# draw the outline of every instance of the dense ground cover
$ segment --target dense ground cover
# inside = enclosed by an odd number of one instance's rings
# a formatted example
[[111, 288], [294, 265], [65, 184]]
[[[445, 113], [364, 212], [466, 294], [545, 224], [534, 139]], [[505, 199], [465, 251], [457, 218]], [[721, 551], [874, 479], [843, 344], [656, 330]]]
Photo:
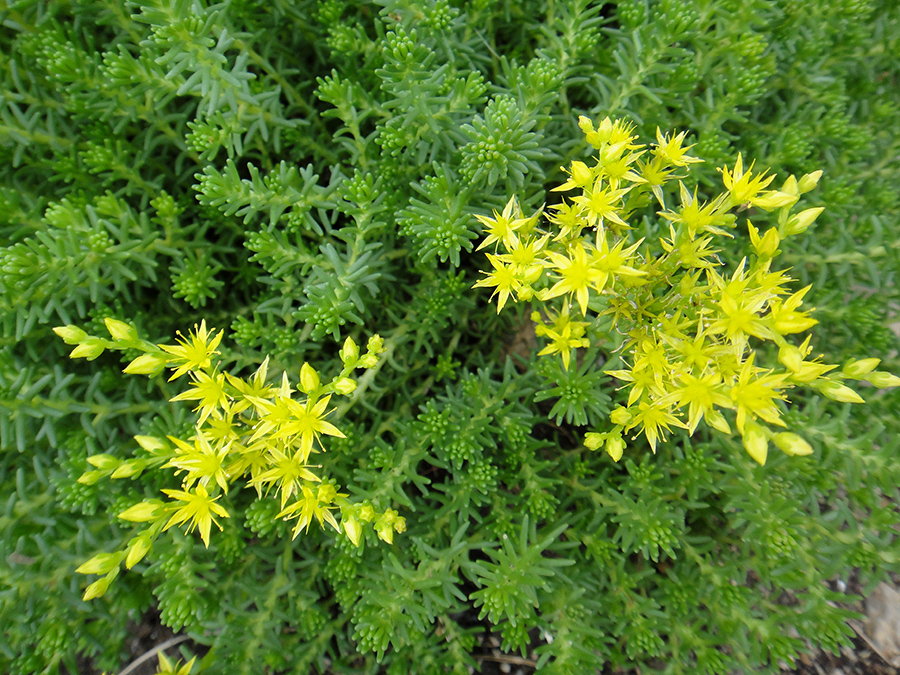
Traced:
[[[23, 0], [0, 5], [0, 493], [4, 496], [0, 527], [0, 670], [17, 674], [120, 670], [130, 625], [151, 614], [199, 647], [204, 672], [465, 673], [487, 647], [486, 633], [551, 674], [630, 666], [649, 672], [771, 672], [810, 642], [832, 649], [847, 640], [843, 596], [824, 582], [857, 567], [864, 587], [897, 570], [898, 392], [860, 385], [866, 405], [835, 402], [807, 389], [792, 390], [783, 416], [814, 450], [804, 458], [771, 451], [764, 466], [747, 455], [740, 437], [702, 427], [692, 436], [677, 428], [652, 452], [645, 436], [629, 439], [621, 462], [583, 446], [585, 432], [608, 432], [611, 412], [629, 396], [604, 370], [622, 340], [607, 320], [585, 328], [591, 346], [566, 369], [558, 355], [540, 356], [527, 302], [497, 311], [489, 290], [473, 287], [488, 269], [481, 221], [516, 195], [525, 213], [561, 200], [551, 189], [596, 152], [578, 126], [578, 117], [630, 119], [642, 143], [654, 143], [656, 130], [686, 132], [698, 194], [705, 201], [723, 190], [721, 169], [743, 159], [784, 179], [824, 171], [803, 204], [825, 209], [805, 233], [780, 240], [779, 269], [789, 267], [793, 291], [811, 284], [804, 307], [816, 306], [812, 345], [828, 364], [878, 357], [880, 369], [898, 373], [896, 321], [900, 193], [899, 13], [893, 0], [529, 1], [120, 2]], [[158, 344], [173, 345], [202, 321], [223, 335], [216, 370], [247, 382], [267, 359], [268, 383], [322, 397], [304, 362], [327, 384], [343, 372], [347, 337], [363, 348], [375, 333], [385, 341], [354, 389], [336, 383], [327, 418], [343, 437], [318, 429], [325, 451], [310, 461], [345, 494], [361, 531], [311, 527], [294, 539], [278, 492], [235, 487], [220, 499], [230, 516], [211, 528], [210, 544], [176, 526], [158, 535], [144, 558], [119, 574], [100, 598], [82, 600], [89, 578], [74, 570], [96, 554], [129, 551], [144, 526], [115, 516], [181, 482], [152, 458], [195, 433], [194, 402], [169, 402], [188, 388], [187, 378], [122, 374], [126, 365]], [[733, 243], [718, 254], [730, 276], [753, 245], [746, 215], [760, 228], [776, 218], [756, 207], [738, 216]], [[92, 361], [76, 360], [52, 329], [67, 324], [110, 342]], [[654, 242], [670, 233], [650, 203], [633, 213], [636, 232]], [[777, 365], [778, 349], [755, 343], [758, 363]], [[205, 413], [213, 421], [228, 417], [220, 402]], [[393, 521], [366, 520], [365, 504]]]

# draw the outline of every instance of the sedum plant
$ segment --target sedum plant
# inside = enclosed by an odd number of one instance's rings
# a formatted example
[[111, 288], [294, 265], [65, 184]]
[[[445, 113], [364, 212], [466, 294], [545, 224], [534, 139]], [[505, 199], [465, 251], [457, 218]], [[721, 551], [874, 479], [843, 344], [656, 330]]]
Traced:
[[[834, 650], [848, 643], [851, 596], [900, 570], [896, 495], [900, 388], [879, 391], [844, 376], [867, 405], [836, 402], [809, 384], [778, 389], [791, 403], [771, 397], [784, 428], [749, 411], [744, 424], [801, 437], [814, 453], [795, 457], [770, 451], [764, 467], [746, 454], [734, 407], [714, 404], [693, 431], [671, 422], [652, 450], [646, 430], [613, 423], [686, 384], [667, 369], [629, 405], [640, 347], [627, 332], [659, 346], [662, 333], [634, 315], [603, 314], [615, 298], [633, 298], [654, 319], [680, 291], [666, 282], [691, 276], [681, 264], [683, 224], [658, 215], [689, 213], [679, 179], [697, 208], [714, 208], [725, 168], [735, 182], [738, 153], [783, 178], [760, 189], [780, 192], [786, 176], [823, 175], [789, 214], [824, 208], [803, 236], [784, 235], [778, 207], [723, 210], [738, 218], [692, 240], [712, 239], [683, 321], [722, 318], [713, 270], [727, 287], [735, 271], [762, 265], [748, 218], [767, 248], [779, 236], [770, 271], [790, 269], [757, 318], [809, 285], [798, 314], [815, 305], [815, 325], [783, 337], [798, 350], [811, 335], [806, 364], [879, 363], [876, 370], [897, 372], [898, 183], [900, 18], [890, 0], [620, 0], [616, 1], [300, 0], [289, 2], [178, 0], [10, 0], [0, 4], [0, 585], [0, 672], [31, 674], [122, 672], [159, 645], [134, 638], [175, 632], [166, 657], [173, 670], [210, 673], [431, 674], [490, 672], [505, 661], [539, 673], [608, 672], [710, 673], [773, 672], [815, 645]], [[578, 178], [593, 148], [576, 121], [630, 119], [639, 139], [677, 128], [656, 143], [705, 159], [657, 176], [665, 208], [651, 186], [623, 179], [655, 161], [654, 146], [629, 150], [615, 208], [641, 197], [623, 226], [603, 214], [607, 248], [623, 253], [642, 240], [599, 291], [558, 286], [580, 239], [534, 217], [542, 203], [562, 205], [552, 188]], [[510, 284], [502, 313], [475, 284], [508, 254], [499, 238], [479, 251], [485, 213], [505, 213], [510, 217], [548, 240], [515, 254], [542, 262], [525, 277], [535, 296]], [[298, 479], [293, 492], [239, 465], [264, 440], [281, 454], [303, 450], [303, 429], [272, 427], [252, 441], [267, 415], [321, 404], [329, 394], [318, 427], [305, 468], [321, 481]], [[727, 331], [708, 336], [725, 389], [738, 360], [785, 375], [778, 343], [750, 332], [741, 356]], [[196, 492], [201, 485], [229, 517], [210, 514], [208, 547], [165, 491]], [[376, 366], [343, 374], [359, 384], [348, 397], [338, 389], [347, 337], [362, 348], [375, 333], [384, 339]], [[107, 592], [86, 602], [79, 567], [98, 555], [123, 556]], [[327, 502], [341, 533], [325, 518], [293, 537], [304, 513], [280, 513], [305, 499], [304, 486]], [[204, 350], [225, 330], [209, 361], [170, 381], [205, 324]], [[628, 447], [618, 463], [583, 443], [618, 426]], [[361, 514], [366, 504], [407, 527], [387, 546]], [[123, 571], [135, 537], [170, 523], [139, 562]], [[156, 499], [163, 518], [136, 523], [117, 516]], [[591, 223], [580, 231], [586, 257], [604, 246]], [[691, 427], [691, 403], [666, 402], [678, 422]], [[348, 513], [361, 524], [358, 547], [347, 533]], [[269, 392], [255, 405], [237, 382]], [[671, 364], [684, 363], [675, 344], [661, 344]], [[302, 391], [312, 369], [319, 375], [319, 393]], [[846, 374], [839, 366], [816, 377], [836, 382]], [[709, 426], [718, 411], [734, 433]], [[69, 325], [70, 346], [52, 331]]]
[[[91, 336], [73, 325], [53, 329], [68, 344], [76, 345], [70, 357], [94, 360], [106, 350], [135, 350], [143, 352], [122, 371], [129, 374], [157, 375], [166, 367], [174, 371], [169, 381], [188, 375], [192, 386], [170, 401], [196, 401], [197, 423], [190, 438], [138, 436], [134, 439], [147, 455], [124, 461], [106, 453], [86, 457], [92, 467], [77, 480], [89, 486], [104, 478], [138, 478], [145, 470], [172, 469], [182, 476], [180, 489], [162, 489], [168, 500], [152, 499], [138, 502], [118, 514], [119, 519], [145, 525], [120, 553], [100, 553], [77, 568], [78, 573], [105, 575], [87, 587], [84, 600], [102, 596], [119, 572], [122, 562], [130, 570], [149, 553], [157, 536], [173, 526], [185, 524], [187, 533], [197, 529], [207, 548], [213, 523], [222, 529], [217, 519], [231, 517], [221, 501], [238, 480], [246, 479], [246, 487], [253, 488], [259, 498], [273, 490], [277, 493], [281, 509], [273, 518], [296, 521], [292, 530], [294, 538], [316, 521], [323, 528], [326, 522], [359, 546], [364, 523], [372, 523], [379, 538], [392, 544], [394, 532], [405, 532], [405, 519], [391, 508], [379, 513], [368, 502], [352, 503], [333, 484], [315, 473], [309, 457], [324, 451], [322, 436], [346, 437], [327, 417], [332, 395], [351, 396], [357, 389], [357, 381], [350, 376], [356, 368], [375, 369], [384, 341], [377, 335], [369, 339], [365, 355], [349, 336], [340, 351], [343, 368], [329, 383], [323, 384], [317, 371], [306, 362], [299, 371], [299, 391], [292, 389], [287, 373], [283, 373], [279, 386], [267, 384], [268, 358], [248, 380], [218, 370], [217, 349], [225, 331], [208, 330], [204, 321], [176, 345], [154, 345], [140, 339], [133, 327], [121, 321], [108, 318], [105, 323], [112, 340]], [[340, 510], [340, 525], [331, 511]], [[302, 402], [294, 399], [295, 392], [303, 396]]]
[[[788, 269], [772, 269], [783, 239], [804, 233], [822, 213], [822, 206], [791, 213], [802, 195], [815, 188], [823, 172], [788, 177], [778, 189], [767, 189], [776, 177], [745, 167], [739, 153], [733, 169], [721, 169], [725, 191], [701, 204], [696, 185], [687, 186], [691, 165], [703, 161], [686, 153], [685, 132], [664, 134], [657, 128], [657, 144], [649, 152], [636, 142], [633, 123], [606, 118], [596, 127], [583, 115], [578, 124], [596, 155], [592, 166], [573, 160], [566, 181], [553, 192], [579, 192], [572, 200], [550, 206], [549, 232], [536, 226], [541, 212], [525, 217], [513, 196], [500, 215], [478, 216], [486, 235], [478, 248], [494, 247], [487, 257], [493, 269], [474, 286], [493, 288], [501, 311], [507, 300], [541, 302], [544, 310], [532, 313], [536, 333], [548, 343], [538, 355], [559, 354], [567, 371], [574, 350], [591, 346], [588, 329], [609, 316], [603, 327], [622, 336], [614, 352], [627, 368], [604, 371], [624, 383], [628, 401], [610, 412], [611, 430], [587, 433], [584, 444], [591, 449], [602, 447], [618, 462], [627, 444], [623, 436], [631, 431], [645, 436], [653, 452], [675, 425], [693, 434], [701, 422], [724, 434], [733, 432], [724, 411], [729, 411], [746, 451], [760, 464], [765, 464], [770, 441], [788, 455], [809, 455], [814, 451], [805, 439], [785, 429], [786, 390], [806, 386], [835, 401], [865, 403], [843, 380], [865, 380], [879, 387], [900, 386], [900, 377], [876, 369], [881, 359], [869, 358], [850, 361], [840, 370], [811, 356], [811, 335], [794, 344], [817, 321], [799, 307], [811, 286], [790, 293]], [[763, 233], [746, 219], [751, 253], [726, 273], [717, 254], [732, 242], [739, 214], [752, 208], [761, 218], [774, 211], [774, 223]], [[766, 368], [757, 358], [765, 341], [776, 346], [778, 365]], [[669, 231], [646, 246], [636, 223], [645, 231]], [[660, 209], [655, 226], [642, 212], [652, 200]], [[677, 182], [680, 205], [675, 205], [671, 185]]]

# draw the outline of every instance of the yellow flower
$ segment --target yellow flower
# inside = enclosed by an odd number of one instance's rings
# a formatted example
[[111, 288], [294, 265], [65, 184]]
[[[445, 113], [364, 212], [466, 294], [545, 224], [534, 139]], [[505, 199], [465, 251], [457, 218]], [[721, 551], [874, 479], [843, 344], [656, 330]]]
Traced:
[[207, 331], [204, 319], [198, 328], [195, 324], [195, 330], [189, 334], [189, 341], [180, 336], [179, 345], [158, 345], [162, 349], [175, 357], [168, 360], [171, 368], [173, 364], [178, 367], [168, 381], [176, 379], [189, 371], [195, 371], [211, 367], [211, 356], [217, 353], [216, 348], [223, 337], [224, 331], [220, 331], [217, 335], [213, 336], [211, 331]]
[[633, 416], [631, 426], [639, 426], [649, 442], [654, 453], [658, 440], [665, 440], [665, 432], [670, 431], [669, 425], [685, 428], [686, 425], [670, 412], [668, 406], [655, 402], [639, 401], [638, 410]]
[[261, 497], [262, 491], [257, 480], [262, 473], [270, 467], [268, 447], [272, 444], [264, 441], [258, 441], [247, 446], [232, 443], [230, 450], [232, 458], [237, 457], [227, 468], [228, 474], [232, 476], [242, 476], [249, 470], [251, 478], [249, 484], [254, 486]]
[[716, 407], [733, 408], [730, 398], [724, 393], [721, 383], [721, 376], [715, 372], [709, 372], [700, 377], [685, 373], [681, 373], [678, 378], [680, 383], [679, 387], [659, 400], [661, 405], [673, 405], [678, 409], [688, 404], [688, 431], [691, 435], [705, 415]]
[[193, 380], [193, 387], [169, 400], [173, 402], [177, 401], [196, 400], [200, 402], [193, 412], [201, 411], [198, 424], [202, 425], [209, 415], [219, 408], [227, 411], [229, 398], [224, 389], [225, 378], [224, 374], [214, 374], [210, 376], [203, 372], [192, 371], [191, 376]]
[[480, 250], [492, 244], [502, 242], [508, 249], [511, 233], [536, 220], [538, 213], [529, 218], [523, 218], [517, 199], [513, 195], [505, 206], [502, 214], [493, 211], [493, 218], [480, 215], [474, 216], [484, 226], [489, 234], [476, 250]]
[[177, 468], [176, 474], [185, 471], [184, 486], [188, 489], [196, 483], [204, 487], [208, 486], [210, 480], [214, 480], [225, 494], [228, 490], [228, 475], [224, 463], [229, 451], [228, 443], [217, 450], [212, 447], [203, 433], [198, 432], [193, 439], [193, 445], [171, 436], [167, 437], [175, 444], [179, 452], [165, 464], [163, 468]]
[[780, 411], [775, 402], [786, 398], [778, 389], [783, 385], [787, 376], [783, 374], [772, 374], [760, 375], [765, 371], [753, 365], [756, 352], [752, 352], [742, 366], [737, 380], [730, 389], [729, 393], [737, 414], [736, 420], [738, 429], [743, 433], [746, 422], [748, 418], [758, 417], [772, 424], [784, 426], [780, 418]]
[[682, 357], [684, 366], [692, 370], [695, 369], [699, 372], [703, 372], [711, 361], [718, 361], [725, 351], [722, 347], [711, 341], [707, 341], [707, 333], [701, 332], [698, 325], [697, 336], [692, 340], [666, 340], [674, 343], [674, 348]]
[[772, 334], [766, 322], [760, 319], [760, 314], [763, 310], [767, 300], [767, 294], [747, 293], [747, 287], [750, 281], [745, 276], [745, 267], [746, 259], [744, 259], [727, 282], [714, 271], [709, 271], [710, 284], [719, 289], [718, 305], [719, 311], [717, 320], [712, 323], [708, 330], [711, 335], [724, 334], [734, 347], [736, 355], [741, 356], [747, 343], [747, 336], [751, 335], [763, 339], [772, 339]]
[[665, 208], [664, 195], [662, 187], [670, 178], [670, 175], [675, 168], [667, 168], [660, 158], [656, 157], [647, 163], [641, 162], [638, 163], [638, 171], [643, 181], [649, 185], [653, 194], [662, 207]]
[[486, 278], [479, 281], [474, 284], [473, 288], [482, 287], [496, 287], [491, 296], [491, 299], [499, 293], [499, 298], [497, 310], [498, 315], [512, 292], [517, 292], [521, 284], [516, 273], [515, 265], [511, 264], [508, 265], [504, 263], [502, 258], [491, 254], [487, 254], [488, 260], [494, 268], [492, 273], [482, 272], [482, 274], [487, 274]]
[[567, 171], [564, 166], [559, 168], [570, 176], [564, 183], [552, 189], [551, 192], [561, 192], [570, 190], [575, 187], [585, 189], [593, 182], [595, 175], [593, 171], [584, 163], [580, 161], [573, 161], [571, 165], [571, 170]]
[[612, 157], [603, 157], [608, 153], [600, 152], [600, 160], [602, 164], [599, 175], [605, 178], [613, 188], [617, 188], [622, 180], [626, 180], [635, 183], [639, 184], [647, 182], [642, 177], [631, 168], [631, 164], [635, 163], [640, 157], [642, 153], [631, 153], [614, 158]]
[[588, 142], [596, 149], [600, 149], [607, 144], [616, 145], [623, 144], [624, 148], [630, 150], [643, 147], [640, 145], [630, 143], [637, 136], [633, 134], [635, 127], [634, 123], [621, 120], [612, 121], [609, 116], [603, 119], [595, 131], [592, 121], [585, 116], [580, 116], [578, 123]]
[[332, 424], [324, 420], [327, 406], [332, 396], [328, 395], [317, 401], [309, 399], [302, 404], [291, 399], [283, 399], [290, 412], [292, 419], [278, 429], [276, 436], [285, 439], [299, 437], [300, 443], [299, 451], [302, 461], [307, 461], [313, 447], [313, 440], [319, 441], [319, 435], [324, 434], [340, 438], [345, 438], [344, 434]]
[[[571, 321], [569, 317], [569, 307], [567, 303], [554, 320], [552, 326], [541, 323], [536, 324], [535, 333], [539, 336], [549, 337], [551, 342], [538, 353], [544, 355], [560, 353], [565, 370], [567, 370], [570, 362], [572, 349], [589, 346], [589, 340], [584, 337], [585, 331], [588, 324], [585, 322]], [[532, 320], [536, 322], [540, 321], [540, 316], [536, 311], [532, 316]]]
[[344, 438], [344, 434], [332, 424], [324, 420], [326, 409], [331, 397], [327, 396], [320, 400], [308, 399], [303, 403], [284, 396], [277, 396], [275, 402], [254, 399], [265, 411], [251, 440], [254, 441], [270, 434], [279, 440], [292, 441], [299, 438], [299, 454], [301, 463], [305, 463], [313, 450], [313, 442], [318, 440], [320, 434]]
[[703, 160], [684, 154], [694, 145], [682, 147], [683, 140], [687, 134], [687, 130], [677, 135], [672, 134], [671, 137], [664, 135], [658, 126], [656, 134], [658, 145], [653, 151], [655, 155], [671, 166], [683, 167], [689, 164], [703, 162]]
[[252, 405], [252, 398], [265, 399], [271, 397], [276, 388], [266, 385], [269, 357], [267, 356], [251, 378], [247, 381], [227, 373], [225, 375], [227, 382], [238, 391], [243, 400], [237, 400], [230, 410], [235, 413], [241, 412]]
[[774, 175], [766, 177], [764, 172], [752, 178], [753, 162], [748, 170], [744, 174], [741, 154], [739, 154], [732, 172], [725, 168], [719, 169], [723, 175], [723, 183], [730, 193], [735, 204], [753, 204], [757, 200], [757, 195], [774, 180]]
[[297, 537], [301, 530], [307, 531], [312, 521], [316, 519], [323, 528], [326, 521], [340, 533], [340, 526], [331, 511], [334, 507], [329, 506], [334, 497], [338, 496], [332, 486], [327, 484], [320, 486], [315, 494], [308, 486], [301, 486], [302, 495], [298, 500], [282, 510], [276, 517], [281, 518], [287, 518], [298, 517], [298, 521], [293, 530], [293, 538]]
[[180, 661], [173, 664], [161, 650], [158, 654], [159, 662], [159, 667], [155, 675], [188, 675], [196, 659], [196, 657], [191, 658], [187, 663], [178, 668]]
[[634, 364], [632, 370], [638, 372], [646, 369], [650, 371], [653, 375], [655, 382], [660, 383], [671, 368], [668, 355], [663, 344], [651, 338], [646, 338], [642, 340], [634, 351]]
[[734, 220], [733, 216], [719, 212], [726, 199], [726, 195], [721, 195], [704, 205], [697, 199], [697, 187], [692, 196], [683, 183], [679, 182], [680, 195], [682, 206], [680, 212], [665, 211], [659, 212], [662, 217], [672, 222], [686, 224], [690, 238], [701, 232], [707, 232], [724, 236], [731, 237], [732, 235], [717, 226], [730, 224]]
[[568, 294], [575, 294], [582, 313], [586, 315], [590, 287], [596, 285], [602, 286], [606, 279], [606, 274], [592, 267], [588, 258], [584, 246], [575, 245], [571, 253], [571, 257], [555, 252], [547, 252], [553, 267], [561, 279], [553, 287], [544, 291], [540, 298], [544, 300]]
[[771, 312], [769, 318], [775, 331], [782, 335], [802, 332], [807, 330], [819, 322], [808, 315], [812, 308], [806, 312], [799, 312], [795, 311], [802, 303], [802, 299], [812, 286], [809, 285], [789, 296], [783, 303], [777, 299], [770, 304]]
[[[594, 268], [605, 274], [634, 277], [641, 276], [646, 276], [647, 272], [635, 268], [630, 265], [635, 258], [635, 253], [644, 240], [643, 238], [639, 240], [627, 248], [623, 248], [626, 240], [621, 239], [610, 249], [608, 244], [606, 232], [597, 230], [595, 241], [596, 245], [592, 253], [591, 263]], [[606, 279], [604, 275], [604, 284], [595, 284], [594, 289], [601, 293]]]
[[[674, 227], [670, 225], [670, 239], [660, 239], [663, 248], [668, 254], [677, 251], [680, 267], [691, 269], [707, 269], [721, 263], [716, 256], [720, 249], [709, 248], [713, 238], [708, 236], [695, 239], [679, 237]], [[712, 260], [707, 259], [712, 256]]]
[[263, 485], [278, 484], [282, 509], [290, 497], [296, 493], [304, 481], [317, 482], [321, 479], [311, 472], [305, 464], [299, 451], [291, 455], [271, 443], [267, 448], [267, 457], [269, 468], [251, 480], [250, 484], [258, 489]]
[[605, 188], [603, 178], [598, 178], [590, 189], [584, 189], [583, 194], [571, 200], [584, 207], [588, 223], [593, 226], [608, 220], [623, 227], [628, 227], [627, 223], [618, 215], [618, 211], [621, 207], [621, 198], [631, 190], [631, 186], [619, 189]]
[[539, 238], [535, 237], [520, 238], [514, 235], [511, 237], [511, 244], [506, 255], [498, 256], [504, 260], [512, 263], [517, 274], [527, 276], [529, 271], [537, 264], [539, 254], [545, 249], [549, 239], [549, 234]]
[[746, 342], [748, 334], [763, 339], [771, 339], [771, 333], [758, 316], [760, 303], [751, 297], [747, 300], [736, 300], [734, 295], [723, 293], [719, 301], [719, 306], [722, 317], [711, 324], [709, 330], [711, 334], [724, 333], [727, 339], [737, 346], [743, 346]]
[[186, 530], [187, 534], [197, 528], [206, 547], [208, 547], [211, 525], [215, 524], [221, 530], [220, 526], [213, 516], [228, 518], [228, 514], [223, 507], [215, 503], [219, 496], [211, 499], [204, 485], [197, 485], [193, 492], [180, 490], [161, 490], [169, 497], [184, 502], [181, 506], [176, 505], [170, 506], [166, 509], [175, 511], [163, 529], [164, 531], [175, 525], [179, 525], [190, 521]]
[[553, 239], [556, 241], [579, 238], [582, 230], [589, 225], [588, 221], [583, 217], [584, 207], [581, 205], [568, 202], [564, 202], [560, 204], [548, 207], [558, 212], [556, 215], [548, 215], [548, 220], [560, 228], [560, 233]]

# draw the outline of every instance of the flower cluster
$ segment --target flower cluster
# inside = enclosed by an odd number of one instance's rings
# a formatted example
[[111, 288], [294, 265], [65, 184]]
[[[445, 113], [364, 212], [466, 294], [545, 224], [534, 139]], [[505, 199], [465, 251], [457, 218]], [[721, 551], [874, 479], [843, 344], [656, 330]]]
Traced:
[[[390, 508], [379, 514], [369, 502], [353, 503], [330, 482], [322, 480], [310, 463], [311, 455], [326, 451], [322, 441], [325, 436], [344, 438], [344, 434], [327, 418], [332, 395], [352, 396], [358, 387], [352, 371], [376, 367], [384, 342], [378, 335], [369, 339], [365, 355], [349, 336], [339, 353], [344, 368], [329, 383], [323, 383], [318, 372], [307, 362], [300, 368], [299, 379], [293, 386], [285, 372], [279, 384], [268, 383], [268, 357], [247, 380], [219, 370], [218, 347], [225, 331], [208, 330], [204, 321], [175, 345], [154, 345], [139, 338], [135, 330], [123, 321], [105, 320], [112, 340], [91, 336], [73, 325], [53, 329], [69, 344], [77, 345], [70, 356], [94, 359], [107, 349], [135, 349], [145, 352], [129, 363], [123, 372], [156, 376], [166, 368], [173, 370], [170, 381], [188, 375], [191, 387], [170, 400], [194, 402], [198, 418], [191, 438], [136, 436], [145, 455], [125, 461], [105, 453], [87, 458], [93, 467], [78, 480], [90, 485], [105, 477], [117, 478], [136, 477], [149, 468], [171, 469], [182, 478], [180, 488], [162, 490], [168, 499], [147, 499], [118, 514], [121, 520], [146, 524], [145, 529], [132, 539], [124, 551], [99, 554], [78, 568], [79, 573], [106, 575], [88, 587], [84, 599], [101, 596], [118, 573], [122, 561], [130, 569], [147, 555], [157, 535], [171, 527], [185, 525], [188, 532], [197, 529], [205, 545], [209, 546], [211, 527], [230, 515], [220, 501], [239, 480], [256, 491], [258, 498], [273, 491], [279, 497], [281, 509], [276, 518], [295, 519], [294, 538], [314, 521], [344, 532], [355, 545], [359, 545], [364, 523], [371, 523], [379, 538], [391, 544], [395, 532], [405, 532], [405, 520]], [[340, 511], [340, 524], [334, 513]]]
[[[550, 208], [548, 232], [537, 227], [541, 210], [526, 218], [514, 197], [493, 217], [477, 216], [487, 234], [478, 249], [494, 246], [487, 256], [492, 268], [475, 286], [493, 288], [501, 310], [507, 300], [544, 302], [552, 306], [533, 314], [537, 335], [548, 340], [540, 355], [559, 354], [567, 370], [573, 349], [591, 346], [587, 335], [591, 321], [572, 318], [574, 314], [612, 317], [614, 328], [625, 338], [619, 349], [624, 368], [607, 371], [628, 389], [627, 402], [610, 413], [611, 428], [586, 434], [585, 445], [591, 449], [602, 447], [618, 462], [626, 445], [625, 434], [644, 434], [653, 451], [673, 426], [693, 433], [701, 422], [728, 435], [733, 422], [750, 457], [764, 465], [770, 441], [790, 456], [811, 454], [812, 448], [802, 437], [785, 430], [786, 392], [794, 386], [812, 387], [830, 399], [847, 402], [864, 402], [843, 380], [866, 380], [878, 387], [898, 386], [900, 378], [877, 370], [878, 358], [849, 362], [841, 370], [813, 356], [809, 335], [796, 344], [794, 338], [817, 323], [802, 305], [810, 286], [791, 293], [787, 271], [772, 268], [783, 238], [803, 233], [821, 214], [821, 207], [792, 212], [802, 195], [816, 187], [822, 171], [786, 179], [778, 189], [768, 189], [776, 177], [744, 167], [740, 154], [733, 168], [720, 169], [725, 191], [704, 204], [684, 183], [692, 164], [703, 161], [686, 153], [685, 132], [669, 135], [657, 130], [657, 142], [650, 150], [636, 143], [633, 124], [605, 119], [596, 127], [583, 116], [578, 123], [596, 153], [593, 166], [575, 160], [566, 171], [568, 179], [553, 191], [576, 192], [574, 197]], [[750, 208], [777, 213], [777, 224], [763, 232], [746, 221], [752, 251], [728, 274], [716, 253], [737, 224], [737, 214]], [[659, 238], [659, 247], [633, 236], [632, 215], [655, 200], [668, 236]], [[758, 346], [767, 341], [778, 347], [778, 365], [758, 363]], [[677, 181], [679, 205], [667, 205], [666, 187]]]

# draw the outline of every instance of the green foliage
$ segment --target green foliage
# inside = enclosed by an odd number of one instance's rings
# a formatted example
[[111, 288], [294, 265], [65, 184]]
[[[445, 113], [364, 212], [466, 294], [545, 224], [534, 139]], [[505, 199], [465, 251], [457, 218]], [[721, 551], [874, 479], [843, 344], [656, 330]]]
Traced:
[[[475, 248], [484, 219], [519, 194], [523, 214], [560, 202], [551, 189], [594, 152], [576, 124], [578, 117], [631, 119], [640, 138], [675, 129], [705, 163], [690, 166], [702, 202], [721, 192], [720, 167], [734, 168], [738, 152], [779, 177], [824, 172], [806, 207], [826, 209], [803, 236], [781, 238], [781, 260], [814, 310], [813, 343], [836, 365], [877, 357], [882, 370], [896, 372], [897, 243], [900, 239], [898, 16], [890, 0], [549, 1], [331, 0], [288, 2], [174, 0], [42, 2], [13, 0], [0, 6], [0, 605], [0, 671], [14, 673], [119, 672], [136, 656], [125, 651], [135, 623], [159, 620], [187, 637], [181, 662], [208, 673], [465, 673], [483, 667], [495, 640], [543, 673], [566, 673], [630, 667], [667, 673], [771, 672], [812, 643], [834, 650], [848, 639], [846, 597], [826, 584], [856, 568], [868, 586], [899, 570], [898, 511], [888, 506], [897, 486], [898, 390], [859, 389], [868, 404], [851, 406], [796, 387], [783, 419], [814, 451], [804, 458], [771, 453], [764, 467], [747, 457], [739, 439], [698, 427], [693, 437], [678, 428], [651, 450], [642, 435], [619, 464], [582, 446], [583, 424], [603, 430], [628, 393], [602, 373], [624, 340], [607, 320], [560, 332], [556, 350], [538, 357], [562, 311], [500, 313], [475, 284], [488, 263]], [[294, 540], [277, 495], [230, 489], [229, 516], [206, 546], [174, 526], [100, 597], [86, 603], [79, 567], [99, 552], [121, 552], [139, 533], [115, 515], [174, 487], [171, 472], [147, 468], [134, 478], [77, 482], [99, 460], [134, 467], [134, 437], [191, 439], [199, 416], [171, 399], [183, 390], [159, 376], [126, 376], [121, 369], [201, 321], [231, 331], [234, 341], [219, 348], [219, 371], [246, 382], [263, 364], [297, 384], [303, 364], [327, 374], [346, 339], [383, 335], [385, 352], [327, 419], [342, 431], [314, 461], [349, 496], [407, 520], [391, 547], [315, 529]], [[660, 240], [658, 209], [636, 203], [635, 239]], [[107, 350], [107, 319], [123, 322], [145, 340], [123, 350]], [[71, 359], [52, 327], [80, 326], [89, 363]], [[718, 257], [732, 271], [753, 242], [743, 225]], [[777, 350], [759, 346], [761, 362], [777, 363]]]

